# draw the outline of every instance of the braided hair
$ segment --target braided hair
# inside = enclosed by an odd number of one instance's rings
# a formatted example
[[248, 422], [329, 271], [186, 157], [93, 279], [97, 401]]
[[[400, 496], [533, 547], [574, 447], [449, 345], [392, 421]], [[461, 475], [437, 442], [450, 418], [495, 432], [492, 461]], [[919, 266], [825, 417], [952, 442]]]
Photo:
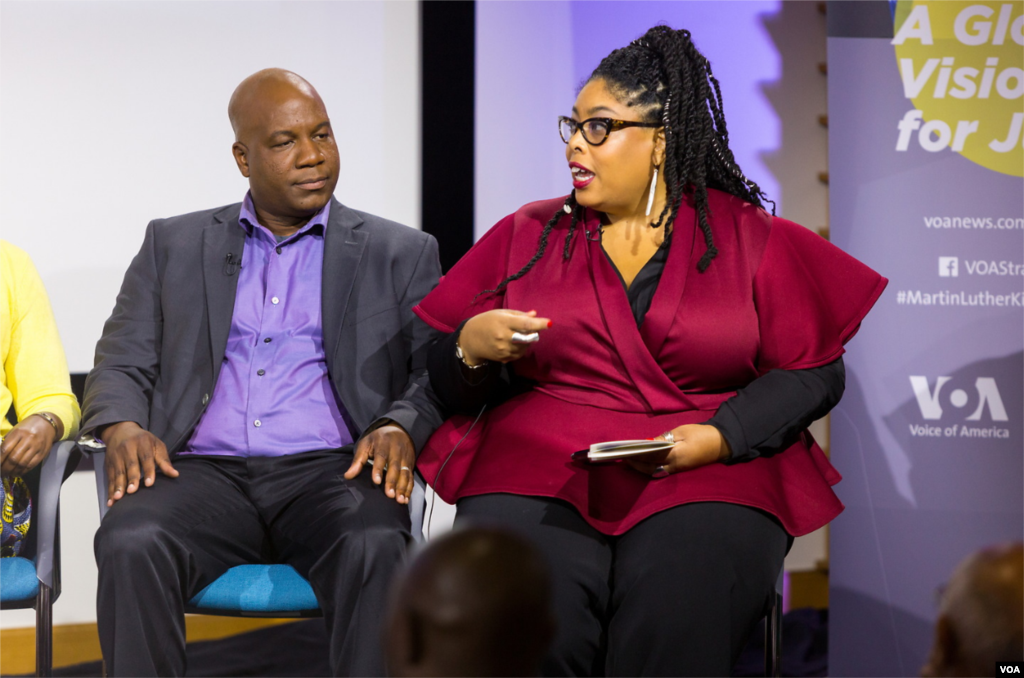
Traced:
[[[615, 50], [604, 58], [585, 83], [602, 79], [616, 100], [638, 110], [643, 122], [661, 122], [664, 127], [666, 150], [662, 170], [667, 191], [665, 207], [650, 227], [655, 228], [665, 225], [668, 232], [676, 219], [683, 194], [691, 195], [707, 248], [696, 267], [703, 273], [717, 254], [708, 218], [708, 187], [723, 191], [760, 207], [771, 202], [773, 215], [776, 207], [758, 185], [743, 174], [730, 148], [719, 83], [713, 74], [710, 62], [694, 46], [690, 32], [658, 24], [628, 46]], [[563, 252], [563, 259], [568, 259], [571, 242], [582, 212], [573, 192], [543, 228], [537, 252], [526, 265], [486, 293], [496, 293], [527, 273], [544, 254], [550, 233], [562, 217], [568, 214], [572, 217]]]

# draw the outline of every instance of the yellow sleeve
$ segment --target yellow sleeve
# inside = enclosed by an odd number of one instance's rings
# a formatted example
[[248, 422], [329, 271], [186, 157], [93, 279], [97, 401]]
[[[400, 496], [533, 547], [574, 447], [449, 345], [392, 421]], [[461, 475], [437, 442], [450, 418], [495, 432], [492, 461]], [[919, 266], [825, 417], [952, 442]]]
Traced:
[[[4, 289], [4, 307], [3, 330], [6, 334], [3, 349], [3, 390], [9, 391], [18, 419], [22, 420], [36, 412], [50, 412], [60, 418], [64, 426], [64, 439], [73, 438], [77, 433], [81, 417], [80, 407], [71, 389], [68, 367], [49, 300], [37, 271], [27, 253], [3, 241], [0, 245], [1, 276]], [[5, 418], [3, 434], [11, 427]]]

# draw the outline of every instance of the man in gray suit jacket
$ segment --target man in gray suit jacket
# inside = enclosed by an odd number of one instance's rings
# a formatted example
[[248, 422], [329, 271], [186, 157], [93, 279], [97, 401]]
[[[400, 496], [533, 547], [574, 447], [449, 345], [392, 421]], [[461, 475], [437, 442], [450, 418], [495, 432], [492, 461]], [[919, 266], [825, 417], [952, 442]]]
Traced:
[[104, 440], [110, 509], [94, 541], [99, 568], [98, 621], [103, 654], [112, 675], [182, 675], [185, 671], [184, 604], [235, 564], [287, 562], [310, 581], [329, 627], [334, 674], [381, 675], [384, 671], [380, 633], [388, 586], [411, 536], [408, 509], [416, 453], [442, 419], [424, 367], [430, 332], [410, 311], [436, 284], [440, 273], [436, 241], [427, 234], [346, 207], [332, 198], [341, 162], [324, 104], [310, 84], [293, 73], [272, 69], [251, 75], [236, 89], [228, 109], [236, 137], [233, 156], [251, 188], [243, 203], [149, 223], [142, 248], [127, 272], [114, 312], [106, 324], [86, 387], [83, 432]]

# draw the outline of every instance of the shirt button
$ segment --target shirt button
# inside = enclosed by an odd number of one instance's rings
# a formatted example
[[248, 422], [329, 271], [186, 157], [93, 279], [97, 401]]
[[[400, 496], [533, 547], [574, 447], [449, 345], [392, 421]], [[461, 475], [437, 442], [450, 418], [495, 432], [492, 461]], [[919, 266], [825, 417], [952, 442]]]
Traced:
[[208, 404], [209, 400], [209, 395], [208, 393], [203, 395], [202, 399], [202, 403], [204, 406]]
[[280, 255], [282, 253], [282, 249], [279, 245], [277, 248], [276, 246], [276, 253]]
[[263, 369], [259, 369], [257, 372], [258, 376], [264, 376], [265, 372], [265, 370]]
[[254, 426], [258, 428], [259, 427], [261, 426], [261, 421], [257, 419], [257, 420], [254, 421]]
[[264, 343], [269, 343], [273, 340], [272, 339], [268, 337], [264, 339]]
[[276, 297], [272, 297], [271, 302], [272, 300], [272, 304], [277, 305], [279, 302], [280, 301], [278, 297], [274, 296]]

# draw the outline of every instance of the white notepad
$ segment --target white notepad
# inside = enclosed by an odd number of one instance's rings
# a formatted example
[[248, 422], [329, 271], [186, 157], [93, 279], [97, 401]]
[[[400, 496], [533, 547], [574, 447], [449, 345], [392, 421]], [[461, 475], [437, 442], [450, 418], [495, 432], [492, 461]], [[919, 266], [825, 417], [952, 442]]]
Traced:
[[611, 461], [656, 452], [670, 450], [675, 443], [659, 440], [620, 440], [592, 444], [589, 449], [577, 452], [572, 455], [573, 459], [595, 462]]

